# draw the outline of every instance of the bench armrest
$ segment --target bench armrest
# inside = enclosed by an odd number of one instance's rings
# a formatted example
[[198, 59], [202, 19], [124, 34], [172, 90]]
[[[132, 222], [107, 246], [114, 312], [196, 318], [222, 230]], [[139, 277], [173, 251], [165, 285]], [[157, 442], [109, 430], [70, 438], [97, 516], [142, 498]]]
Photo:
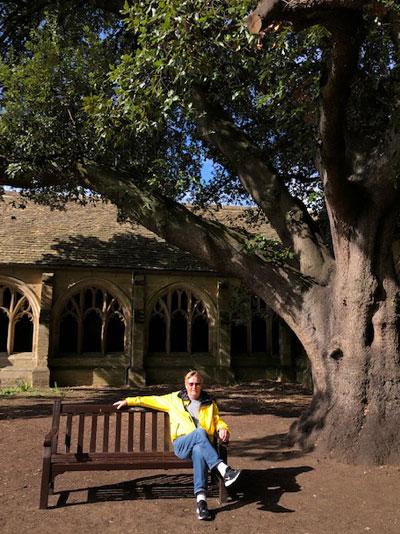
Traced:
[[56, 435], [57, 438], [58, 434], [58, 428], [52, 428], [49, 433], [45, 436], [44, 442], [44, 446], [47, 447], [51, 446], [53, 440]]

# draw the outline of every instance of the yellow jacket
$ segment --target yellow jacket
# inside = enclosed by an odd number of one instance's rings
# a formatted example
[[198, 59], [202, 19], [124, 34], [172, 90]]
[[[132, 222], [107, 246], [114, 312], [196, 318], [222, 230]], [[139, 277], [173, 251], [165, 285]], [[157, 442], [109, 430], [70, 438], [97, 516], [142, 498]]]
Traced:
[[[170, 421], [170, 428], [171, 440], [174, 441], [177, 437], [188, 434], [197, 428], [190, 414], [186, 408], [190, 401], [185, 389], [168, 394], [160, 396], [144, 396], [130, 397], [126, 398], [128, 406], [141, 406], [151, 408], [169, 413]], [[201, 427], [205, 429], [211, 442], [213, 441], [215, 431], [222, 429], [229, 429], [225, 422], [220, 418], [218, 408], [215, 402], [206, 392], [202, 391], [199, 399], [201, 403], [198, 414], [199, 423]]]

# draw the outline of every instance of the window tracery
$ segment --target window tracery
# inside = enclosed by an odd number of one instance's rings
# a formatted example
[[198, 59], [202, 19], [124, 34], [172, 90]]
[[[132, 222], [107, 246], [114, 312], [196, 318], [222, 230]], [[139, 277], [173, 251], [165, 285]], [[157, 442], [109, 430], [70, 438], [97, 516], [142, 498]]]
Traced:
[[209, 319], [208, 312], [203, 302], [189, 289], [180, 288], [170, 290], [156, 301], [150, 317], [148, 334], [149, 348], [150, 353], [160, 352], [169, 354], [176, 352], [192, 353], [209, 351]]
[[121, 304], [111, 293], [98, 287], [84, 287], [71, 296], [64, 306], [60, 315], [59, 324], [58, 353], [99, 353], [103, 355], [112, 352], [124, 352], [125, 344], [126, 319], [123, 312]]
[[270, 353], [277, 356], [279, 349], [279, 317], [269, 309], [264, 300], [252, 294], [249, 301], [247, 319], [238, 321], [234, 314], [232, 317], [231, 334], [231, 351], [233, 354], [246, 353]]
[[31, 303], [25, 295], [13, 286], [0, 284], [0, 352], [7, 353], [7, 355], [20, 352], [32, 352], [34, 323], [34, 317]]

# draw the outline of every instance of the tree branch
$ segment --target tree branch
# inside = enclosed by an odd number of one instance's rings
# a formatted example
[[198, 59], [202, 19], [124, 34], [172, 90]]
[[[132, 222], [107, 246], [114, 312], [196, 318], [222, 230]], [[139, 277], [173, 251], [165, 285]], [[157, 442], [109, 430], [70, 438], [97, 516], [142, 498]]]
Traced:
[[312, 219], [304, 206], [299, 200], [292, 197], [279, 174], [271, 165], [265, 162], [257, 147], [253, 144], [223, 111], [220, 107], [208, 101], [205, 90], [198, 86], [193, 89], [194, 102], [199, 113], [198, 126], [201, 135], [218, 149], [230, 162], [236, 171], [243, 186], [267, 217], [277, 232], [283, 244], [293, 249], [299, 259], [300, 269], [303, 274], [310, 276], [322, 283], [327, 281], [332, 263], [331, 255], [325, 247]]
[[323, 181], [326, 186], [326, 194], [337, 197], [347, 194], [348, 183], [347, 179], [352, 169], [348, 164], [346, 154], [345, 132], [346, 128], [346, 111], [350, 93], [351, 82], [356, 71], [361, 43], [360, 34], [360, 28], [361, 22], [358, 14], [350, 13], [340, 17], [333, 17], [327, 26], [334, 39], [326, 81], [321, 88], [320, 122], [319, 126], [321, 139], [321, 161], [325, 171], [322, 177]]
[[386, 198], [388, 205], [399, 202], [400, 198], [399, 182], [400, 152], [399, 148], [400, 144], [400, 133], [399, 129], [400, 119], [400, 100], [392, 103], [394, 109], [390, 123], [384, 136], [376, 149], [371, 152], [369, 159], [369, 182], [372, 194], [381, 196], [379, 202], [381, 205]]
[[296, 302], [305, 286], [310, 286], [311, 281], [283, 261], [268, 261], [258, 254], [245, 251], [246, 238], [239, 233], [228, 228], [219, 222], [207, 220], [195, 214], [179, 203], [153, 193], [144, 192], [137, 188], [131, 179], [121, 179], [117, 172], [88, 167], [84, 172], [86, 185], [100, 193], [117, 205], [129, 217], [164, 239], [169, 243], [189, 252], [192, 256], [205, 262], [215, 270], [239, 278], [252, 290], [266, 301], [277, 313], [287, 318], [289, 309], [299, 310], [298, 302]]
[[315, 24], [323, 25], [332, 34], [333, 42], [329, 63], [321, 81], [320, 124], [319, 122], [320, 140], [319, 168], [321, 177], [324, 184], [327, 201], [333, 204], [336, 210], [340, 211], [345, 220], [354, 213], [352, 200], [357, 194], [358, 186], [348, 180], [352, 170], [349, 164], [345, 138], [346, 130], [346, 112], [352, 80], [357, 67], [360, 47], [362, 40], [362, 10], [366, 7], [376, 8], [379, 2], [368, 2], [357, 0], [264, 0], [248, 18], [248, 25], [251, 31], [259, 33], [273, 22], [283, 20], [292, 22], [296, 31]]
[[[195, 214], [179, 203], [157, 194], [143, 191], [136, 186], [132, 177], [113, 170], [89, 165], [78, 170], [77, 179], [82, 187], [96, 192], [116, 205], [128, 219], [145, 227], [172, 245], [187, 251], [194, 257], [206, 263], [214, 270], [240, 279], [256, 294], [263, 298], [273, 310], [293, 325], [295, 313], [300, 312], [301, 298], [304, 288], [313, 286], [312, 280], [302, 275], [294, 268], [283, 261], [266, 259], [259, 253], [249, 252], [246, 248], [246, 237], [216, 221], [206, 219]], [[13, 180], [0, 172], [0, 185], [12, 185], [13, 187], [32, 188], [32, 176], [25, 175]], [[55, 174], [44, 177], [45, 187], [62, 186], [63, 178]]]
[[355, 10], [360, 11], [366, 7], [382, 9], [382, 4], [377, 0], [271, 0], [262, 0], [255, 10], [248, 16], [247, 21], [248, 27], [251, 32], [257, 34], [266, 30], [271, 23], [284, 20], [293, 23], [296, 30], [329, 21], [335, 10]]

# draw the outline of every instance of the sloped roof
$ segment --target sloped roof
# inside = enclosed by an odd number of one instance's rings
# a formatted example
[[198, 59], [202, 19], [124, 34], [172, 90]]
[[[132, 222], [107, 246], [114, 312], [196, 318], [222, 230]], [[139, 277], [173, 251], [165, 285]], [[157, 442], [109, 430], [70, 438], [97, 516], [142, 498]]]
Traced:
[[[72, 202], [67, 205], [65, 211], [52, 210], [47, 206], [38, 205], [28, 201], [24, 210], [17, 206], [20, 199], [18, 193], [6, 193], [0, 203], [0, 264], [35, 265], [66, 267], [78, 266], [143, 270], [155, 270], [212, 271], [207, 265], [192, 258], [191, 255], [172, 246], [142, 226], [117, 222], [117, 208], [112, 204], [97, 202], [82, 206]], [[209, 217], [218, 219], [229, 226], [237, 224], [246, 209], [241, 207], [225, 207], [219, 210], [213, 209]], [[262, 229], [270, 238], [274, 237], [272, 231], [264, 225]]]

